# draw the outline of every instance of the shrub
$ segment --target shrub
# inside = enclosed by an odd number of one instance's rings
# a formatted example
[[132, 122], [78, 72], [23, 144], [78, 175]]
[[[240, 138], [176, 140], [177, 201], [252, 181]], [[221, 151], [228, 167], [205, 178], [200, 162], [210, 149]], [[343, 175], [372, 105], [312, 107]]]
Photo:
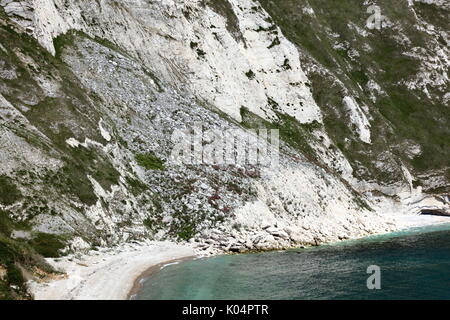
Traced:
[[148, 218], [146, 218], [143, 222], [144, 226], [145, 226], [149, 229], [151, 230], [153, 229], [153, 225], [152, 221]]
[[1, 176], [0, 177], [0, 203], [1, 203], [5, 205], [10, 205], [14, 203], [22, 197], [20, 196], [22, 196], [20, 192], [14, 184], [9, 177], [3, 175]]
[[256, 76], [254, 72], [251, 70], [249, 70], [249, 71], [245, 73], [247, 77], [251, 80], [255, 79], [255, 75]]
[[179, 239], [182, 240], [187, 241], [192, 238], [195, 234], [196, 233], [195, 226], [191, 225], [183, 225], [179, 231], [178, 234]]
[[12, 224], [6, 212], [0, 210], [0, 234], [4, 234], [2, 235], [8, 236], [12, 228]]
[[55, 235], [43, 233], [39, 233], [34, 239], [30, 240], [30, 244], [35, 250], [38, 253], [45, 257], [59, 257], [60, 255], [59, 250], [64, 249], [65, 245], [61, 238]]
[[16, 265], [11, 263], [7, 265], [7, 272], [8, 282], [15, 285], [20, 286], [22, 286], [24, 283], [24, 279], [23, 275], [21, 271]]

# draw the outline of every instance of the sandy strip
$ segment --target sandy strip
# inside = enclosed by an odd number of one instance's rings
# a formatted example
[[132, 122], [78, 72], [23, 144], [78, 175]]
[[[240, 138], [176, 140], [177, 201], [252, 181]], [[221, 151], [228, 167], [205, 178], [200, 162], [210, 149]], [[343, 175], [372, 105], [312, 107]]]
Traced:
[[51, 259], [47, 260], [56, 268], [68, 274], [66, 279], [58, 280], [47, 283], [30, 282], [29, 287], [36, 300], [122, 300], [127, 299], [134, 286], [136, 291], [136, 282], [154, 266], [176, 260], [196, 256], [194, 249], [186, 245], [180, 245], [168, 242], [152, 242], [144, 245], [138, 244], [129, 244], [122, 247], [108, 250], [90, 252], [90, 254], [78, 258], [70, 256], [55, 260]]
[[442, 224], [450, 223], [450, 216], [444, 216], [422, 215], [398, 215], [394, 217], [397, 223], [397, 225], [400, 230], [412, 228], [423, 227]]

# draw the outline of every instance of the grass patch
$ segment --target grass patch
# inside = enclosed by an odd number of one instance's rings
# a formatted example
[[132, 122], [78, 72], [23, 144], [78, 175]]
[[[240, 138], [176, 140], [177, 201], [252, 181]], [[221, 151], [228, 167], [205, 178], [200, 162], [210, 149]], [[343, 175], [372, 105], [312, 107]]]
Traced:
[[139, 165], [147, 170], [165, 170], [165, 162], [157, 157], [152, 153], [140, 153], [135, 155], [135, 159], [136, 161]]
[[131, 189], [131, 191], [134, 196], [138, 196], [147, 190], [148, 190], [148, 188], [146, 184], [137, 179], [130, 177], [126, 176], [128, 177], [125, 178], [127, 182]]

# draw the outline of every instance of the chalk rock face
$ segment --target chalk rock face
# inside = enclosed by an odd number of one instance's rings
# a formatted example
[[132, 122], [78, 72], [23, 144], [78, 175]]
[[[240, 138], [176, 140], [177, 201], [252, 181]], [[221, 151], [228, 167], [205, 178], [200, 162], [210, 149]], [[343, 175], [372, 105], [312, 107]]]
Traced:
[[34, 34], [40, 43], [51, 52], [55, 53], [53, 39], [71, 29], [81, 30], [92, 36], [108, 39], [134, 56], [139, 58], [162, 79], [178, 87], [184, 87], [205, 101], [216, 106], [236, 120], [241, 120], [240, 109], [244, 107], [266, 119], [275, 119], [275, 112], [281, 112], [292, 116], [302, 123], [321, 121], [321, 113], [312, 96], [307, 79], [300, 66], [299, 55], [295, 46], [286, 39], [264, 10], [254, 1], [208, 1], [206, 7], [203, 1], [157, 1], [153, 2], [134, 0], [120, 2], [96, 1], [73, 2], [54, 0], [8, 2], [5, 7], [6, 12], [20, 20], [33, 21]]
[[343, 98], [343, 102], [347, 109], [350, 114], [350, 118], [352, 122], [357, 128], [358, 133], [361, 140], [362, 141], [370, 144], [371, 140], [370, 124], [365, 115], [354, 99], [351, 97], [347, 96]]
[[[239, 252], [318, 244], [397, 229], [394, 214], [448, 213], [448, 173], [449, 29], [443, 18], [449, 11], [445, 1], [415, 1], [381, 2], [383, 29], [367, 28], [367, 2], [354, 6], [353, 0], [303, 3], [279, 0], [188, 0], [128, 1], [0, 0], [0, 208], [13, 222], [7, 236], [24, 234], [18, 221], [30, 226], [29, 238], [51, 234], [63, 253], [145, 239], [189, 239], [203, 249]], [[171, 162], [177, 139], [192, 141], [192, 131], [200, 124], [200, 130], [232, 131], [240, 138], [259, 128], [279, 129], [280, 141], [279, 165], [219, 165]], [[254, 141], [267, 146], [263, 136]], [[207, 139], [199, 144], [212, 145]]]

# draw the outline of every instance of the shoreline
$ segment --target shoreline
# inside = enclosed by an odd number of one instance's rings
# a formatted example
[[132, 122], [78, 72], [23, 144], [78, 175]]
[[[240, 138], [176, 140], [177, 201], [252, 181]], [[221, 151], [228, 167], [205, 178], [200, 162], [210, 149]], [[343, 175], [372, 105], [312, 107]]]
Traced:
[[[36, 300], [130, 300], [137, 294], [142, 287], [142, 281], [159, 271], [165, 266], [171, 263], [178, 263], [204, 256], [190, 244], [178, 244], [170, 242], [160, 242], [150, 241], [145, 243], [131, 244], [126, 244], [120, 247], [91, 252], [85, 255], [72, 255], [57, 259], [46, 259], [55, 269], [67, 274], [66, 278], [43, 283], [39, 283], [35, 281], [29, 281], [29, 289]], [[450, 223], [450, 217], [409, 215], [396, 217], [398, 229], [392, 232], [402, 231], [413, 228], [417, 228]], [[208, 254], [208, 256], [220, 254], [218, 252]]]
[[[405, 231], [416, 228], [424, 228], [432, 226], [437, 226], [446, 224], [450, 224], [450, 216], [435, 216], [413, 215], [404, 215], [396, 217], [396, 220], [399, 226], [397, 230], [387, 233], [370, 235], [367, 237], [379, 235], [388, 235], [393, 233]], [[200, 255], [188, 257], [165, 262], [149, 267], [149, 269], [136, 279], [132, 289], [128, 295], [127, 300], [131, 300], [133, 296], [137, 294], [142, 287], [142, 281], [150, 277], [161, 270], [163, 267], [173, 263], [178, 263], [194, 259]], [[264, 250], [263, 251], [259, 251], [256, 253], [268, 252], [272, 250]], [[237, 254], [248, 254], [253, 252], [247, 252], [245, 253], [238, 253]], [[209, 255], [212, 256], [217, 256], [221, 253]], [[225, 252], [221, 254], [236, 254], [234, 253], [227, 253]], [[292, 247], [291, 249], [301, 248], [299, 247]], [[350, 239], [353, 240], [359, 240], [357, 239]], [[364, 239], [365, 237], [359, 239]]]
[[133, 286], [129, 293], [128, 294], [126, 300], [133, 300], [133, 297], [142, 289], [143, 285], [143, 281], [148, 278], [155, 274], [164, 268], [165, 266], [173, 264], [191, 260], [196, 258], [198, 256], [189, 256], [191, 257], [186, 257], [172, 260], [163, 262], [155, 265], [150, 266], [147, 270], [134, 280]]

